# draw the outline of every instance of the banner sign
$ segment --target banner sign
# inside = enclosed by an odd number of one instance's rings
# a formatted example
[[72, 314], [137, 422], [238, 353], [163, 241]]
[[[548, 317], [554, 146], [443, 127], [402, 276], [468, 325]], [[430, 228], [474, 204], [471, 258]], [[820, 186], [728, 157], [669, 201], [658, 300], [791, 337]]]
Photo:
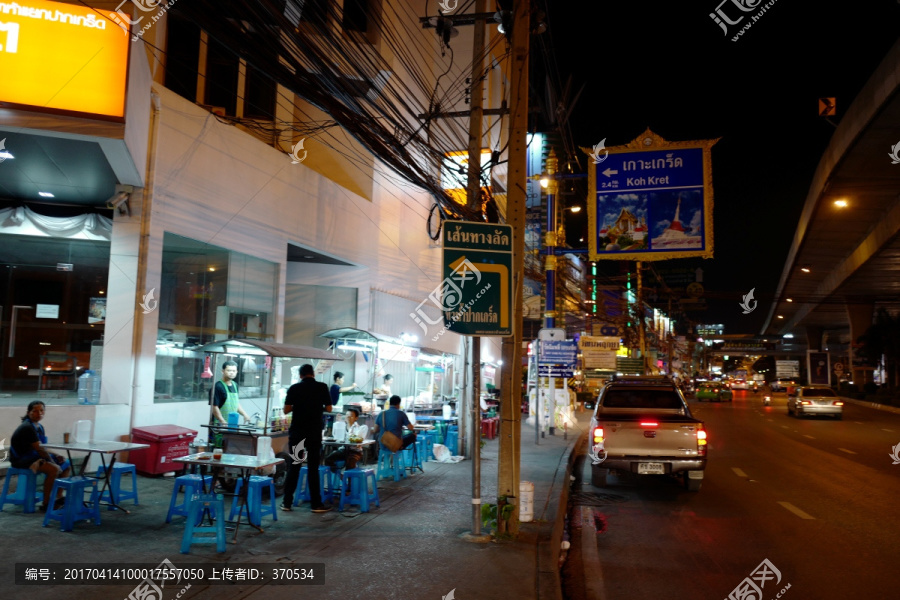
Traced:
[[617, 366], [616, 360], [620, 342], [620, 337], [598, 336], [581, 336], [580, 343], [582, 354], [582, 363], [585, 370], [595, 369], [615, 371]]
[[718, 140], [700, 140], [680, 142], [670, 142], [648, 130], [625, 146], [582, 150], [591, 157], [593, 164], [589, 166], [589, 202], [588, 207], [590, 260], [628, 260], [647, 261], [694, 257], [712, 258], [713, 254], [712, 216], [713, 198], [711, 163], [711, 148]]
[[109, 14], [76, 4], [67, 4], [43, 0], [19, 0], [15, 2], [0, 2], [0, 105], [20, 106], [26, 109], [49, 110], [73, 113], [77, 116], [98, 117], [120, 121], [124, 118], [128, 57], [130, 42], [128, 33], [103, 14]]
[[830, 385], [831, 370], [829, 364], [829, 353], [825, 352], [821, 352], [807, 351], [808, 366], [808, 377], [809, 385]]
[[575, 340], [563, 340], [555, 341], [541, 340], [540, 363], [546, 365], [574, 365], [577, 357], [577, 346]]
[[433, 301], [439, 296], [438, 303], [444, 314], [445, 329], [463, 335], [486, 336], [509, 336], [513, 334], [512, 313], [512, 227], [507, 225], [448, 220], [444, 222], [442, 238], [443, 246], [443, 281], [429, 298]]

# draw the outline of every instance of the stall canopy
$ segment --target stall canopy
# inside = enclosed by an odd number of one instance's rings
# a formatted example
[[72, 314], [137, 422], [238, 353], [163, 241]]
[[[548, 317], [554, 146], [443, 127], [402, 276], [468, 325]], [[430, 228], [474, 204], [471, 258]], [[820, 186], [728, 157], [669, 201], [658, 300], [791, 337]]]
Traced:
[[368, 351], [380, 341], [398, 344], [402, 344], [401, 339], [354, 328], [336, 328], [319, 334], [319, 337], [335, 340], [338, 345], [355, 346], [360, 346], [352, 349]]
[[236, 340], [232, 339], [214, 342], [205, 345], [197, 350], [203, 352], [214, 352], [232, 354], [267, 355], [275, 357], [298, 358], [316, 360], [341, 360], [330, 351], [312, 347], [285, 344], [246, 339]]

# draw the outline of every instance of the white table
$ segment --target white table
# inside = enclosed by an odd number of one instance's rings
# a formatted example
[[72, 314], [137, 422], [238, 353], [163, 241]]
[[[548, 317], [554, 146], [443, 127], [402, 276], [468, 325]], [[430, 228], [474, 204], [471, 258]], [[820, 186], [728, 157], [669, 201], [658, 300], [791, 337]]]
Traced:
[[[235, 529], [232, 543], [236, 543], [237, 531], [246, 507], [247, 511], [248, 523], [262, 533], [264, 531], [261, 526], [250, 523], [249, 507], [247, 505], [247, 497], [249, 486], [249, 480], [255, 471], [259, 471], [284, 462], [284, 458], [261, 458], [251, 455], [229, 454], [222, 454], [220, 459], [216, 460], [212, 458], [213, 452], [203, 452], [173, 459], [174, 462], [201, 466], [201, 476], [205, 475], [206, 466], [217, 472], [229, 468], [239, 470], [242, 480], [241, 490], [239, 495], [240, 511], [235, 523]], [[204, 493], [208, 493], [204, 478], [203, 489]]]
[[[72, 464], [71, 452], [84, 452], [88, 455], [83, 462], [79, 471], [79, 476], [96, 477], [84, 474], [91, 454], [95, 453], [99, 454], [104, 469], [103, 484], [100, 491], [101, 497], [105, 489], [110, 491], [110, 502], [101, 504], [111, 506], [130, 514], [128, 510], [118, 504], [111, 486], [111, 477], [116, 460], [116, 454], [127, 451], [150, 448], [149, 444], [96, 440], [86, 442], [52, 443], [42, 444], [42, 448], [56, 450], [65, 450], [70, 464]], [[112, 455], [108, 466], [105, 458], [107, 454]]]

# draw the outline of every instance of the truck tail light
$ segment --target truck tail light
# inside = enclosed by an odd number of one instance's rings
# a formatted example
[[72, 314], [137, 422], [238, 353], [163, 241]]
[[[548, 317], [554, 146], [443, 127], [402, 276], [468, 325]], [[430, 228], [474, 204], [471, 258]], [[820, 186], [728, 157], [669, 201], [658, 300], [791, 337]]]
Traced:
[[647, 421], [649, 422], [640, 422], [641, 427], [656, 427], [660, 426], [658, 422], [653, 422]]
[[603, 427], [595, 427], [593, 434], [593, 440], [594, 444], [602, 443], [604, 439], [603, 434]]
[[698, 454], [703, 457], [706, 453], [707, 445], [707, 433], [705, 429], [701, 428], [697, 432], [697, 436]]

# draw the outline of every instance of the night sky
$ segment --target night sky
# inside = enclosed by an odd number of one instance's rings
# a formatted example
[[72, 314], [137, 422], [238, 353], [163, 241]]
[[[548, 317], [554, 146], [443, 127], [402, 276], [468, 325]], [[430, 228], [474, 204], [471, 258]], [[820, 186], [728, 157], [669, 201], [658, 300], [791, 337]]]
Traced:
[[[729, 36], [709, 17], [721, 0], [700, 0], [689, 2], [627, 1], [549, 2], [547, 40], [553, 49], [562, 83], [571, 73], [573, 93], [587, 83], [569, 118], [575, 145], [589, 147], [606, 137], [606, 146], [624, 145], [648, 128], [669, 141], [722, 138], [712, 149], [714, 196], [714, 258], [654, 262], [655, 269], [701, 266], [709, 309], [687, 314], [692, 321], [725, 324], [727, 333], [758, 333], [771, 304], [815, 169], [836, 128], [816, 112], [819, 97], [836, 97], [835, 125], [900, 34], [900, 3], [896, 0], [867, 0], [855, 2], [776, 0], [736, 42], [731, 39], [767, 2], [758, 2], [757, 12], [740, 13], [732, 1], [757, 6], [757, 0], [728, 0], [721, 8], [733, 19], [748, 14], [740, 24], [729, 26]], [[588, 242], [586, 218], [568, 218], [568, 240], [574, 247], [581, 236]], [[746, 316], [738, 305], [752, 287], [759, 302], [758, 309]], [[581, 173], [591, 160], [580, 158]], [[618, 265], [607, 265], [606, 272], [618, 272]]]

